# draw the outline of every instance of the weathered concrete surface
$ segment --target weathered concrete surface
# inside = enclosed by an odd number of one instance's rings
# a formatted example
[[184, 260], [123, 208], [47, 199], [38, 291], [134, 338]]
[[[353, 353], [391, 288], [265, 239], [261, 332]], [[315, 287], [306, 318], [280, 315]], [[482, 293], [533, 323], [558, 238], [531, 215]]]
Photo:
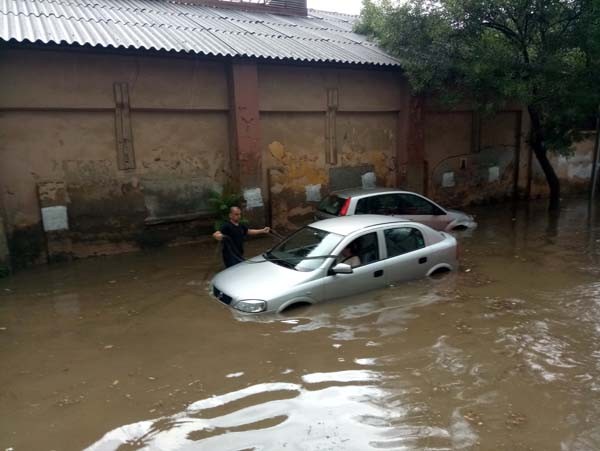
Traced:
[[290, 66], [265, 64], [258, 67], [259, 99], [261, 112], [325, 112], [327, 108], [326, 88], [337, 88], [339, 93], [339, 112], [398, 111], [405, 87], [399, 74], [383, 70], [367, 69], [363, 70], [336, 68]]
[[[398, 112], [401, 107], [404, 86], [398, 74], [383, 71], [271, 66], [259, 66], [259, 82], [263, 159], [270, 198], [273, 226], [282, 229], [292, 229], [312, 219], [317, 200], [311, 193], [323, 195], [329, 191], [329, 169], [372, 165], [379, 185], [390, 186], [395, 185], [397, 169], [396, 159], [397, 149]], [[334, 125], [327, 131], [328, 90], [337, 92]], [[328, 135], [332, 136], [334, 147], [333, 163], [329, 163], [327, 155], [329, 150], [326, 139]]]
[[[321, 194], [325, 194], [328, 175], [325, 162], [324, 123], [324, 114], [307, 114], [295, 115], [291, 113], [270, 113], [261, 115], [262, 131], [262, 144], [265, 151], [263, 159], [265, 166], [272, 169], [268, 178], [272, 220], [272, 225], [279, 229], [292, 229], [307, 221], [313, 212], [315, 203], [309, 203], [306, 199], [305, 185], [321, 185]], [[294, 128], [290, 127], [290, 118], [293, 118]]]
[[247, 219], [256, 224], [261, 224], [265, 222], [264, 189], [262, 154], [260, 145], [261, 127], [260, 123], [259, 102], [258, 70], [256, 62], [232, 62], [230, 68], [230, 102], [232, 139], [230, 165], [235, 187], [242, 193], [246, 201]]
[[393, 186], [396, 178], [396, 129], [397, 113], [380, 113], [376, 114], [368, 113], [345, 114], [341, 113], [337, 119], [337, 128], [338, 146], [341, 156], [341, 166], [360, 166], [366, 164], [373, 165], [377, 180], [377, 186]]
[[41, 181], [37, 184], [39, 205], [42, 212], [42, 223], [46, 238], [46, 250], [49, 262], [65, 260], [70, 260], [73, 256], [71, 237], [69, 231], [68, 211], [70, 202], [65, 181]]
[[[45, 261], [54, 255], [85, 256], [134, 250], [149, 245], [194, 239], [210, 231], [210, 221], [203, 220], [172, 225], [171, 235], [168, 225], [148, 226], [145, 220], [207, 212], [206, 193], [225, 184], [229, 178], [228, 91], [224, 64], [193, 59], [147, 57], [58, 52], [3, 50], [2, 87], [0, 91], [0, 179], [14, 267]], [[115, 81], [129, 83], [133, 144], [138, 165], [134, 170], [120, 171], [117, 166], [113, 87]], [[64, 184], [66, 190], [69, 231], [53, 232], [52, 238], [43, 232], [37, 186], [48, 182]]]
[[[516, 184], [520, 194], [544, 195], [547, 189], [538, 167], [526, 148], [527, 115], [522, 115], [519, 125], [516, 111], [503, 112], [489, 121], [480, 122], [469, 108], [462, 107], [450, 112], [410, 96], [408, 84], [398, 71], [276, 64], [260, 62], [234, 64], [192, 57], [142, 56], [138, 54], [1, 49], [3, 68], [0, 80], [0, 205], [4, 205], [5, 228], [14, 268], [50, 260], [126, 251], [154, 245], [193, 241], [211, 232], [207, 194], [226, 185], [239, 185], [249, 204], [262, 200], [266, 208], [251, 209], [249, 217], [260, 227], [267, 216], [277, 228], [293, 228], [310, 220], [320, 198], [329, 191], [329, 171], [372, 167], [378, 185], [403, 187], [428, 194], [445, 205], [456, 206], [512, 196]], [[118, 117], [112, 85], [127, 86], [135, 168], [119, 170], [117, 147]], [[583, 188], [589, 170], [590, 144], [581, 144], [573, 158], [556, 161], [565, 191]], [[42, 208], [65, 207], [68, 230], [43, 231]], [[57, 205], [51, 197], [39, 197], [39, 187], [49, 183], [64, 186], [64, 204]]]
[[6, 236], [6, 231], [3, 217], [0, 211], [0, 278], [9, 275], [11, 271], [10, 258], [10, 254], [8, 246], [8, 242]]
[[3, 63], [0, 107], [22, 108], [27, 107], [114, 108], [113, 81], [129, 83], [132, 108], [167, 108], [228, 110], [228, 93], [226, 72], [224, 63], [193, 58], [120, 55], [116, 53], [107, 54], [88, 52], [80, 52], [3, 49], [1, 55]]
[[453, 111], [439, 112], [426, 113], [426, 149], [430, 172], [429, 195], [447, 206], [459, 206], [508, 198], [513, 195], [515, 180], [515, 168], [519, 136], [518, 129], [520, 125], [518, 112], [501, 112], [491, 118], [479, 119], [473, 111]]
[[[561, 184], [561, 195], [571, 195], [588, 191], [590, 184], [590, 179], [592, 168], [593, 150], [595, 133], [589, 133], [588, 138], [574, 145], [572, 153], [566, 156], [562, 156], [552, 152], [549, 153], [550, 160], [556, 172]], [[535, 156], [531, 154], [531, 171], [530, 194], [531, 198], [535, 198], [548, 197], [549, 191], [545, 176]], [[528, 148], [527, 152], [531, 152]]]
[[397, 179], [398, 185], [407, 190], [414, 191], [425, 194], [428, 194], [428, 174], [427, 157], [425, 147], [426, 143], [425, 138], [425, 129], [424, 104], [422, 99], [410, 95], [409, 91], [409, 87], [406, 83], [405, 88], [405, 98], [402, 105], [403, 107], [398, 116], [399, 123], [398, 128], [399, 142], [397, 156], [400, 163]]

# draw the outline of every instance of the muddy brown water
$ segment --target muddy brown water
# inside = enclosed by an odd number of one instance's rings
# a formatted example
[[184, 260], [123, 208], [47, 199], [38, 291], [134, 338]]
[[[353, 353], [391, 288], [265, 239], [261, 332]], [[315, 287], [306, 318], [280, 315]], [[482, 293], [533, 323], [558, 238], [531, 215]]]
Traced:
[[[282, 315], [239, 317], [207, 295], [207, 286], [218, 258], [214, 244], [188, 246], [122, 256], [95, 259], [30, 270], [0, 281], [0, 449], [22, 450], [304, 450], [444, 450], [453, 449], [512, 450], [600, 450], [600, 213], [591, 218], [586, 201], [569, 201], [558, 218], [547, 218], [543, 202], [514, 212], [506, 205], [476, 209], [480, 228], [460, 236], [462, 255], [460, 271], [438, 279], [422, 280], [350, 298], [335, 300]], [[247, 254], [260, 252], [272, 243], [267, 239], [248, 242]]]

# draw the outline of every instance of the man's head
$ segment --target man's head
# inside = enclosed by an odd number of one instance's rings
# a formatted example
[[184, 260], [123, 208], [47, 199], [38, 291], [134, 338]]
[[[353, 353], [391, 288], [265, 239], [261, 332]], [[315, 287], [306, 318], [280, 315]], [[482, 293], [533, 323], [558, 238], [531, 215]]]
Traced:
[[241, 218], [241, 210], [240, 208], [236, 206], [232, 206], [230, 209], [229, 214], [229, 218], [232, 223], [237, 224], [240, 222]]

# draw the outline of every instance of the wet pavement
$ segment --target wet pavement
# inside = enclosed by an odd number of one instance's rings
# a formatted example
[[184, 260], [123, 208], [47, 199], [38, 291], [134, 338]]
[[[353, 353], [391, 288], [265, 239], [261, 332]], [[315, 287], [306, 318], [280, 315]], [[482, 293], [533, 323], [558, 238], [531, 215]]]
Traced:
[[[441, 278], [422, 280], [350, 298], [332, 301], [280, 315], [240, 318], [208, 296], [207, 284], [218, 261], [215, 244], [195, 245], [37, 268], [0, 281], [0, 450], [133, 450], [137, 449], [232, 450], [437, 450], [460, 449], [495, 450], [600, 450], [600, 211], [591, 217], [586, 201], [566, 202], [559, 217], [548, 218], [544, 202], [513, 212], [509, 204], [476, 209], [479, 229], [461, 235], [462, 255], [460, 271]], [[270, 239], [259, 239], [247, 244], [247, 254], [258, 253], [271, 245]]]

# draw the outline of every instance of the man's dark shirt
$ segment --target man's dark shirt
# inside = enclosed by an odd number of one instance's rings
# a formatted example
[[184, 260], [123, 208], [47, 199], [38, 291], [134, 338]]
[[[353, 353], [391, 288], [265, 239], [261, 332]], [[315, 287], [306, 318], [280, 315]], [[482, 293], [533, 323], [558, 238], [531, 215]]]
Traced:
[[243, 243], [245, 235], [248, 233], [248, 227], [242, 224], [236, 225], [228, 221], [221, 226], [220, 231], [224, 236], [222, 241], [223, 257], [224, 263], [227, 268], [243, 261]]

